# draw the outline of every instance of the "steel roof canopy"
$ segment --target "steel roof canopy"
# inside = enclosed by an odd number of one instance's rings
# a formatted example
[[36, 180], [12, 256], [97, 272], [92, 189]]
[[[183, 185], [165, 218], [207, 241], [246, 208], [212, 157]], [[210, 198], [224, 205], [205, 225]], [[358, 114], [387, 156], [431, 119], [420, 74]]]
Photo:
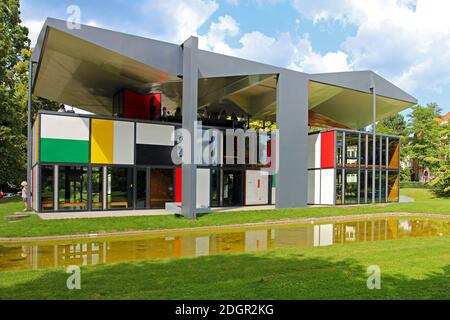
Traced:
[[[78, 107], [98, 114], [111, 114], [113, 94], [125, 87], [144, 92], [158, 89], [170, 95], [163, 98], [175, 105], [180, 105], [182, 64], [182, 47], [178, 45], [89, 26], [81, 25], [79, 29], [69, 29], [65, 21], [48, 18], [43, 27], [31, 60], [37, 63], [33, 85], [35, 95]], [[343, 127], [358, 129], [372, 123], [372, 105], [371, 88], [375, 87], [377, 95], [377, 119], [379, 120], [416, 104], [418, 100], [372, 71], [362, 71], [314, 74], [307, 74], [225, 55], [199, 50], [199, 107], [214, 105], [224, 106], [233, 104], [238, 109], [259, 119], [276, 120], [276, 92], [277, 74], [287, 71], [303, 77], [307, 75], [310, 79], [308, 109], [318, 116], [330, 119], [330, 123], [338, 123]]]

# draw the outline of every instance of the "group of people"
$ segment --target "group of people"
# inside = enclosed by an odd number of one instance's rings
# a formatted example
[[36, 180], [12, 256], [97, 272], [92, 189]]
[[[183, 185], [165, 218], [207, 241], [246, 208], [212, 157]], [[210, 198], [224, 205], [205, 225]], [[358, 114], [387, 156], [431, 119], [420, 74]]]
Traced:
[[[163, 107], [161, 117], [160, 116], [161, 121], [167, 122], [171, 116], [170, 111], [168, 111], [166, 107]], [[180, 107], [177, 107], [175, 112], [173, 116], [173, 117], [177, 119], [181, 119], [182, 116], [181, 109]]]
[[242, 115], [238, 119], [238, 116], [233, 112], [230, 117], [228, 115], [226, 111], [227, 110], [222, 110], [222, 112], [215, 111], [210, 113], [207, 109], [203, 109], [205, 110], [200, 111], [199, 119], [202, 120], [209, 120], [207, 119], [216, 120], [231, 120], [233, 123], [233, 127], [237, 127], [244, 128], [244, 130], [247, 126], [247, 121], [244, 115]]
[[72, 110], [67, 110], [65, 105], [64, 104], [60, 104], [59, 107], [58, 111], [56, 112], [65, 113], [75, 113], [75, 112], [72, 107]]

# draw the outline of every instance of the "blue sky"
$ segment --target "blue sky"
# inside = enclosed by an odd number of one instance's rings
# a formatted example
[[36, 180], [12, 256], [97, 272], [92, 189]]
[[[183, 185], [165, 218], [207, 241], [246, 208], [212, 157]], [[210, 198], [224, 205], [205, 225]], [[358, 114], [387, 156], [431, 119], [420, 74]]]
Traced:
[[68, 18], [67, 8], [71, 5], [77, 5], [81, 10], [81, 23], [178, 43], [192, 35], [198, 36], [201, 48], [217, 52], [246, 58], [306, 72], [326, 72], [371, 69], [418, 98], [420, 103], [437, 102], [446, 112], [450, 112], [450, 20], [448, 16], [450, 1], [446, 0], [234, 0], [138, 0], [134, 1], [118, 0], [68, 0], [21, 0], [23, 24], [29, 27], [32, 40], [36, 38], [44, 21], [47, 16], [64, 19]]

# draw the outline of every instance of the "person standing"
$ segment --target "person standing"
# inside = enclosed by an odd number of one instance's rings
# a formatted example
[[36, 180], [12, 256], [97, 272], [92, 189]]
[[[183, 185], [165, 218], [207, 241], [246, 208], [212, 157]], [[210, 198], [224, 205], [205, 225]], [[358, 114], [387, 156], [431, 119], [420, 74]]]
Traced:
[[28, 206], [27, 199], [28, 201], [28, 194], [27, 187], [28, 185], [26, 181], [23, 181], [21, 184], [21, 196], [24, 203], [24, 211], [26, 211]]

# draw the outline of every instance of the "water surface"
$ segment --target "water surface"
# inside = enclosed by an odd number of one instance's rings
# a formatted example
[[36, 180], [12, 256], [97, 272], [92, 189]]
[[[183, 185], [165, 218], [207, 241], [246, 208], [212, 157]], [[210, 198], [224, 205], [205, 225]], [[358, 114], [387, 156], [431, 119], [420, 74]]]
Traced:
[[428, 237], [450, 235], [450, 221], [394, 219], [388, 219], [371, 219], [348, 222], [313, 224], [298, 224], [252, 228], [235, 228], [193, 233], [191, 232], [162, 235], [144, 235], [128, 237], [77, 239], [30, 243], [6, 244], [0, 245], [0, 271], [53, 268], [64, 267], [70, 265], [93, 265], [124, 262], [195, 256], [214, 255], [226, 253], [237, 253], [280, 248], [296, 248], [338, 245], [361, 242], [390, 240], [420, 237]]

